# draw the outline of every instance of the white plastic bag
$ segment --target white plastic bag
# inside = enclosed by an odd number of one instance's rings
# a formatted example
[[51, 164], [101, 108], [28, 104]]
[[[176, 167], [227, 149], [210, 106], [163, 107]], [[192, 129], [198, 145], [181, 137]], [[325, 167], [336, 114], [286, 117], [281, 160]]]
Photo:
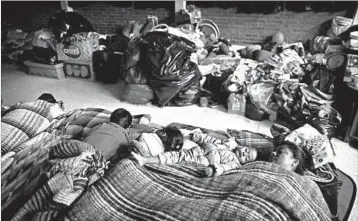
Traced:
[[236, 114], [240, 115], [245, 116], [246, 106], [246, 96], [243, 94], [233, 93], [232, 92], [228, 98], [228, 113]]

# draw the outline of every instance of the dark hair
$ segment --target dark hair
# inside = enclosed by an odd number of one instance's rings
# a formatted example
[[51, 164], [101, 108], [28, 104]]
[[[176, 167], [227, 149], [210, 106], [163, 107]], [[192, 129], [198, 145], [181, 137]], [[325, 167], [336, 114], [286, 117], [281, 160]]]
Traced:
[[44, 93], [39, 96], [41, 97], [38, 97], [38, 100], [42, 100], [46, 101], [50, 103], [57, 103], [57, 102], [53, 95], [49, 93]]
[[132, 123], [132, 115], [126, 109], [120, 108], [113, 111], [110, 117], [110, 122], [112, 122], [118, 124], [124, 128], [128, 128]]
[[165, 132], [166, 136], [166, 139], [164, 140], [163, 141], [165, 148], [166, 151], [174, 151], [172, 150], [178, 151], [182, 149], [184, 141], [184, 138], [181, 132], [178, 128], [171, 126], [170, 126], [163, 128], [163, 130], [161, 131]]
[[265, 147], [261, 147], [259, 148], [255, 148], [257, 151], [257, 156], [256, 161], [268, 161], [271, 156], [273, 149], [274, 148]]
[[290, 142], [284, 141], [280, 146], [284, 145], [290, 149], [293, 154], [293, 158], [297, 159], [299, 162], [295, 170], [295, 172], [301, 175], [303, 175], [305, 170], [307, 169], [311, 169], [313, 162], [311, 154], [306, 150], [302, 148], [301, 148], [294, 144]]

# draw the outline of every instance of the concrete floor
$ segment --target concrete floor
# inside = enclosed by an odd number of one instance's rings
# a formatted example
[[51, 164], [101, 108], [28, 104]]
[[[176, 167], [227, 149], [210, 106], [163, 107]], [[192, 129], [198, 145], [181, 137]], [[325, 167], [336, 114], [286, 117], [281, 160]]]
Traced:
[[[117, 108], [122, 107], [128, 109], [132, 114], [149, 113], [152, 117], [152, 122], [164, 125], [174, 122], [184, 123], [214, 129], [219, 129], [223, 130], [227, 128], [248, 130], [265, 134], [270, 136], [270, 127], [272, 123], [268, 121], [259, 122], [250, 120], [242, 116], [227, 114], [223, 107], [214, 108], [205, 108], [194, 105], [185, 107], [167, 107], [161, 108], [151, 105], [140, 106], [121, 102], [119, 99], [123, 83], [111, 85], [106, 85], [102, 83], [67, 78], [67, 79], [60, 80], [28, 75], [17, 66], [8, 64], [1, 64], [1, 97], [5, 105], [12, 105], [20, 101], [26, 101], [35, 99], [41, 94], [46, 92], [51, 93], [59, 100], [64, 101], [65, 108], [69, 110], [77, 108], [95, 107], [104, 108], [112, 111]], [[333, 144], [337, 154], [334, 162], [337, 167], [353, 178], [356, 183], [358, 183], [358, 150], [351, 147], [347, 144], [337, 139], [333, 139]], [[358, 202], [357, 197], [349, 220], [354, 221], [358, 220]]]

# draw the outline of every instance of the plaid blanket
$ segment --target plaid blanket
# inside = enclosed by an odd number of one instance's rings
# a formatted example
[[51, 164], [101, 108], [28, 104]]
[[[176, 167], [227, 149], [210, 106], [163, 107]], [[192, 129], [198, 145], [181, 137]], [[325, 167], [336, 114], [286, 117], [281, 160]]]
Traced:
[[118, 163], [100, 180], [93, 185], [72, 207], [68, 213], [65, 220], [147, 220], [244, 220], [248, 221], [267, 220], [292, 220], [319, 221], [331, 220], [330, 212], [324, 200], [320, 191], [314, 182], [306, 178], [285, 170], [274, 164], [262, 162], [250, 163], [235, 171], [225, 175], [213, 178], [205, 178], [201, 177], [203, 167], [184, 165], [160, 165], [140, 167], [131, 160], [127, 159]]
[[251, 131], [241, 130], [227, 129], [227, 131], [230, 135], [234, 137], [236, 141], [239, 145], [244, 146], [256, 148], [267, 148], [272, 149], [274, 148], [273, 139], [265, 135], [257, 133], [255, 133]]
[[40, 221], [51, 220], [57, 220], [62, 213], [67, 210], [70, 205], [80, 196], [87, 187], [102, 177], [107, 166], [107, 164], [100, 152], [90, 145], [81, 141], [71, 140], [63, 140], [50, 148], [49, 155], [49, 164], [51, 165], [51, 169], [49, 173], [49, 180], [36, 192], [33, 195], [11, 220], [13, 221], [26, 220]]
[[14, 110], [2, 117], [1, 122], [1, 154], [3, 155], [10, 151], [17, 146], [33, 137], [39, 133], [43, 131], [49, 126], [51, 121], [56, 117], [63, 113], [62, 109], [56, 104], [52, 104], [45, 101], [39, 100], [23, 103], [17, 106]]

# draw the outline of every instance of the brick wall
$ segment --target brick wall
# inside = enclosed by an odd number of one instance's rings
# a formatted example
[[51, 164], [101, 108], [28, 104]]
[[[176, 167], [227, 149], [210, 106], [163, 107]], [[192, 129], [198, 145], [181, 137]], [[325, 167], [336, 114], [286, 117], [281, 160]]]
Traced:
[[[144, 8], [139, 6], [139, 8], [130, 4], [129, 7], [121, 7], [114, 4], [94, 2], [83, 6], [77, 6], [73, 7], [75, 12], [77, 12], [89, 20], [98, 33], [113, 33], [117, 27], [125, 24], [130, 20], [136, 20], [145, 21], [148, 15], [156, 15], [160, 20], [165, 19], [173, 15], [174, 11], [174, 2], [172, 3], [173, 7], [160, 8], [160, 4], [153, 4], [153, 8]], [[22, 2], [23, 6], [21, 7], [13, 2], [2, 2], [2, 20], [12, 24], [26, 32], [37, 30], [47, 26], [48, 19], [58, 10], [61, 10], [60, 2], [54, 2], [45, 4], [41, 4], [41, 2], [32, 2], [33, 4]], [[71, 7], [71, 2], [69, 2], [69, 3]], [[168, 3], [164, 4], [168, 6]]]
[[330, 20], [336, 15], [344, 15], [345, 11], [333, 13], [327, 12], [320, 12], [316, 13], [312, 12], [304, 12], [300, 13], [287, 11], [271, 14], [256, 14], [236, 13], [237, 8], [230, 8], [226, 9], [218, 8], [203, 8], [202, 11], [203, 17], [211, 20], [217, 24], [223, 37], [229, 37], [233, 43], [245, 45], [260, 43], [264, 41], [268, 37], [280, 30], [284, 33], [288, 42], [304, 41], [316, 36], [325, 30], [324, 27], [330, 26]]
[[90, 5], [82, 7], [74, 7], [74, 10], [89, 20], [93, 26], [96, 30], [101, 33], [113, 33], [117, 27], [125, 25], [129, 20], [141, 21], [145, 21], [148, 15], [153, 15], [157, 16], [159, 20], [165, 19], [171, 16], [174, 12], [174, 2], [172, 8], [152, 8], [140, 9], [133, 7], [122, 7], [104, 4], [99, 3], [95, 3]]
[[[245, 45], [264, 42], [262, 41], [280, 29], [285, 34], [288, 42], [304, 41], [317, 35], [323, 31], [319, 28], [325, 23], [326, 26], [330, 26], [330, 20], [336, 15], [344, 15], [345, 11], [333, 13], [327, 12], [305, 12], [301, 13], [286, 11], [273, 14], [257, 14], [237, 13], [237, 8], [229, 8], [225, 9], [216, 7], [210, 7], [208, 8], [202, 8], [203, 17], [212, 20], [219, 26], [222, 36], [231, 38], [233, 43]], [[174, 10], [174, 1], [172, 8], [166, 4], [164, 8], [160, 8], [161, 4], [154, 4], [153, 8], [140, 8], [130, 5], [125, 7], [112, 4], [95, 2], [86, 5], [73, 7], [75, 11], [81, 14], [89, 20], [97, 31], [101, 33], [113, 33], [116, 26], [124, 25], [128, 20], [139, 20], [144, 21], [149, 14], [158, 16], [160, 20], [168, 17], [172, 15]], [[60, 9], [60, 2], [34, 3], [27, 3], [21, 7], [18, 6], [19, 2], [2, 2], [2, 19], [15, 24], [25, 31], [30, 31], [39, 29], [46, 26], [48, 19], [55, 11]]]

